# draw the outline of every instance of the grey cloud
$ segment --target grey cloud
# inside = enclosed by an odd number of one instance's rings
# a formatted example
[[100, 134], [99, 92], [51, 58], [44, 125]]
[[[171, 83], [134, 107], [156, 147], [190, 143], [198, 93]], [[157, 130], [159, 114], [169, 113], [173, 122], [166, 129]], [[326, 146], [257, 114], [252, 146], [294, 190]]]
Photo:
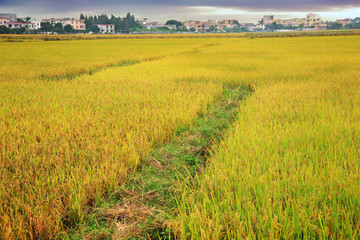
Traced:
[[173, 1], [165, 0], [154, 0], [150, 2], [146, 0], [105, 0], [101, 1], [97, 0], [31, 0], [0, 0], [0, 6], [10, 6], [39, 7], [45, 9], [64, 11], [74, 9], [93, 9], [97, 7], [110, 7], [133, 6], [134, 8], [140, 6], [145, 5], [149, 7], [154, 6], [167, 6], [168, 8], [172, 8], [190, 6], [209, 6], [235, 8], [250, 11], [330, 11], [336, 8], [343, 8], [360, 7], [360, 0], [304, 0], [298, 1], [276, 0], [271, 0], [267, 1], [261, 0], [200, 0], [196, 1], [186, 0], [177, 0]]
[[149, 17], [153, 19], [162, 20], [169, 18], [188, 19], [205, 19], [214, 17], [210, 10], [198, 8], [188, 8], [190, 7], [207, 6], [225, 8], [230, 8], [234, 10], [248, 11], [247, 15], [237, 15], [233, 16], [227, 15], [227, 17], [248, 19], [254, 21], [260, 18], [261, 14], [265, 12], [281, 15], [281, 13], [292, 12], [313, 12], [317, 13], [322, 12], [340, 11], [360, 7], [360, 0], [267, 0], [200, 0], [196, 1], [186, 0], [154, 0], [150, 1], [146, 0], [0, 0], [0, 12], [11, 12], [18, 13], [19, 16], [31, 16], [39, 18], [52, 17], [73, 17], [78, 16], [81, 12], [88, 15], [105, 13], [108, 14], [112, 13], [117, 16], [122, 16], [130, 11], [137, 17]]

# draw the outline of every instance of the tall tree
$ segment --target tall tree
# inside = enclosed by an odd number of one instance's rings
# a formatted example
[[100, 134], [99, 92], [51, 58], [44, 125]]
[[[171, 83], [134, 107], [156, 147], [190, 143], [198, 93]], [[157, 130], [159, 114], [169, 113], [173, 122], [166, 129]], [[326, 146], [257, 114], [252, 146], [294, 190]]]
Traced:
[[64, 29], [61, 23], [56, 23], [53, 27], [53, 32], [62, 33], [64, 33]]
[[41, 26], [40, 30], [43, 31], [48, 32], [52, 32], [53, 28], [53, 26], [48, 22], [41, 22]]
[[176, 25], [177, 28], [181, 27], [179, 26], [184, 26], [182, 25], [184, 24], [176, 20], [168, 20], [166, 23], [166, 25]]
[[67, 24], [64, 28], [64, 30], [66, 33], [70, 33], [74, 32], [74, 30], [72, 26], [68, 24], [68, 26]]
[[124, 18], [123, 21], [123, 29], [121, 29], [127, 31], [125, 32], [130, 32], [130, 27], [129, 22], [127, 18]]

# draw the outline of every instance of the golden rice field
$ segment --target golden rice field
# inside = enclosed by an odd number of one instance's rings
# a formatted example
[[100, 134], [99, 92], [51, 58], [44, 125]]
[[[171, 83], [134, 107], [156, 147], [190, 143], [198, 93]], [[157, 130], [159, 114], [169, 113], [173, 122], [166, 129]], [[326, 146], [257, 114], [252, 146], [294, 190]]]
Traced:
[[1, 46], [1, 53], [0, 58], [1, 62], [0, 71], [0, 81], [44, 79], [42, 80], [56, 80], [64, 78], [68, 78], [83, 73], [91, 73], [103, 68], [134, 62], [155, 60], [175, 53], [179, 53], [185, 51], [190, 51], [207, 43], [214, 44], [221, 41], [217, 38], [204, 43], [195, 39], [185, 39], [181, 41], [170, 39], [131, 39], [101, 39], [94, 41], [79, 41], [75, 40], [65, 41], [50, 41], [46, 42], [42, 41], [16, 42], [0, 42]]
[[209, 69], [217, 68], [224, 71], [222, 80], [254, 85], [255, 92], [240, 108], [235, 126], [229, 133], [228, 138], [218, 146], [203, 174], [198, 177], [196, 186], [182, 185], [183, 194], [180, 200], [179, 215], [175, 217], [174, 228], [180, 239], [270, 239], [360, 239], [360, 121], [360, 37], [347, 37], [260, 39], [246, 40], [228, 44], [213, 48], [199, 56], [199, 60], [209, 56], [217, 62], [203, 61], [203, 65]]
[[360, 235], [360, 36], [341, 36], [282, 38], [228, 38], [212, 36], [208, 38], [134, 39], [97, 39], [91, 40], [0, 42], [0, 96], [0, 239], [31, 239], [66, 238], [66, 227], [83, 222], [89, 206], [94, 206], [104, 194], [110, 193], [132, 173], [154, 146], [171, 138], [180, 126], [190, 126], [200, 112], [206, 111], [206, 107], [220, 95], [225, 84], [253, 86], [254, 92], [240, 107], [237, 120], [225, 139], [217, 146], [204, 171], [197, 178], [195, 187], [180, 183], [182, 191], [178, 209], [169, 225], [179, 239], [317, 238], [358, 239]]

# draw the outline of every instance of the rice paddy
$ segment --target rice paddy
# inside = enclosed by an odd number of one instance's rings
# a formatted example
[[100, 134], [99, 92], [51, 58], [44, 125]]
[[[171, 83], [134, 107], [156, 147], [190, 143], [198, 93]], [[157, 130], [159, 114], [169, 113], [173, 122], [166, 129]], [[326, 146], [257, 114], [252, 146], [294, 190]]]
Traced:
[[216, 145], [205, 167], [192, 183], [178, 183], [182, 192], [167, 224], [178, 239], [304, 238], [339, 238], [356, 239], [360, 237], [360, 96], [360, 36], [338, 36], [277, 38], [219, 37], [214, 36], [200, 38], [105, 39], [57, 41], [0, 42], [0, 96], [0, 239], [42, 239], [67, 238], [67, 229], [84, 221], [90, 208], [97, 205], [104, 195], [110, 194], [143, 164], [154, 147], [174, 137], [179, 128], [189, 128], [201, 113], [222, 94], [224, 85], [250, 86], [253, 92], [238, 108], [238, 115], [233, 126], [227, 130], [225, 139]]

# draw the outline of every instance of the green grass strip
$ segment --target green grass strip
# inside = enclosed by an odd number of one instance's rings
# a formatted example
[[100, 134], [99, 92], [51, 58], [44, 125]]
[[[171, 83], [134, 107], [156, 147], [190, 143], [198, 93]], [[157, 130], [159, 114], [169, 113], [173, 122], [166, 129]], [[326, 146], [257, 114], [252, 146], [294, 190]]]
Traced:
[[179, 193], [175, 190], [176, 182], [181, 181], [192, 183], [196, 174], [203, 169], [212, 146], [223, 138], [227, 130], [235, 120], [239, 102], [251, 94], [251, 88], [242, 86], [224, 86], [223, 95], [209, 106], [206, 112], [200, 114], [192, 127], [186, 129], [180, 125], [176, 136], [170, 141], [155, 148], [140, 167], [136, 173], [131, 176], [129, 181], [121, 186], [118, 191], [105, 198], [98, 206], [91, 210], [86, 222], [76, 228], [69, 231], [69, 239], [111, 239], [115, 236], [124, 239], [172, 239], [172, 234], [166, 227], [167, 213], [174, 212], [177, 207], [176, 198]]

